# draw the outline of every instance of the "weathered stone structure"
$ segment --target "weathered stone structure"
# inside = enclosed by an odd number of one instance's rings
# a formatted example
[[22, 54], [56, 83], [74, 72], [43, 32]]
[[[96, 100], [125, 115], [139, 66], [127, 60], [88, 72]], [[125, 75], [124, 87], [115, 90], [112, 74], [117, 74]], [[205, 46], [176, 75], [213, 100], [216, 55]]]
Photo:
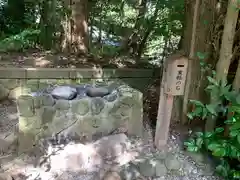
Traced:
[[[108, 70], [99, 75], [97, 71], [89, 70], [55, 69], [24, 69], [8, 70], [2, 69], [0, 77], [0, 101], [6, 99], [11, 99], [16, 100], [17, 104], [19, 120], [18, 144], [20, 153], [31, 149], [42, 138], [49, 137], [56, 134], [61, 135], [83, 137], [83, 136], [89, 140], [99, 134], [105, 135], [118, 128], [125, 128], [130, 135], [134, 135], [141, 136], [143, 132], [142, 117], [143, 110], [142, 105], [142, 93], [124, 82], [119, 80], [119, 78], [124, 78], [124, 81], [129, 80], [137, 85], [144, 86], [150, 81], [146, 78], [151, 78], [152, 71], [144, 70], [135, 71], [125, 70]], [[93, 89], [87, 93], [84, 85], [88, 85], [102, 88], [100, 95]], [[96, 80], [101, 80], [100, 83], [96, 84]], [[61, 87], [66, 88], [61, 90]]]

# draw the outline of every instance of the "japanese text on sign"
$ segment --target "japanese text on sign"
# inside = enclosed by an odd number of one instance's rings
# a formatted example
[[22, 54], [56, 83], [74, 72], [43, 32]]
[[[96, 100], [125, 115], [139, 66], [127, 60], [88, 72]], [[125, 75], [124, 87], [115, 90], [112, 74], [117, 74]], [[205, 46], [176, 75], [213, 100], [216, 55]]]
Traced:
[[180, 90], [180, 87], [182, 83], [181, 80], [182, 82], [182, 75], [183, 71], [181, 70], [179, 70], [176, 78], [177, 79], [176, 86], [176, 90]]

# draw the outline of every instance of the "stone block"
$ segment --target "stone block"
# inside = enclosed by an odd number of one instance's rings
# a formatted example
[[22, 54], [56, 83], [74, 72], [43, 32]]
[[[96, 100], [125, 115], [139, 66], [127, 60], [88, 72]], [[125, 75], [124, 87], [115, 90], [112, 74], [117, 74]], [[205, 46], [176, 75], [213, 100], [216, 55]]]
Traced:
[[56, 100], [55, 108], [61, 110], [68, 110], [70, 107], [70, 102], [67, 100], [58, 100], [57, 102]]
[[44, 95], [40, 96], [41, 101], [41, 105], [44, 106], [53, 106], [55, 104], [55, 100], [53, 98], [50, 94], [42, 94]]
[[34, 105], [34, 101], [32, 96], [24, 95], [20, 96], [17, 100], [17, 104], [18, 110], [20, 116], [28, 117], [32, 117], [33, 116], [35, 112]]
[[0, 100], [2, 100], [7, 99], [9, 92], [10, 91], [1, 84], [0, 85]]
[[56, 109], [54, 107], [48, 106], [43, 106], [41, 109], [41, 120], [42, 124], [51, 123], [53, 120], [54, 116], [56, 112]]
[[29, 88], [31, 91], [32, 92], [40, 90], [39, 89], [39, 80], [37, 79], [30, 79], [26, 81], [26, 88]]
[[8, 96], [9, 99], [11, 99], [15, 100], [19, 98], [21, 96], [25, 95], [29, 95], [30, 91], [31, 90], [25, 87], [20, 86], [15, 88], [11, 90], [10, 91], [10, 92]]
[[102, 98], [96, 97], [97, 98], [92, 98], [91, 102], [91, 106], [89, 107], [91, 107], [91, 111], [92, 115], [99, 115], [104, 108], [105, 104], [104, 100]]
[[[133, 135], [141, 136], [143, 128], [142, 119], [142, 98], [141, 93], [127, 86], [120, 86], [120, 90], [116, 84], [115, 88], [111, 90], [112, 94], [106, 96], [115, 95], [112, 97], [90, 97], [86, 96], [80, 97], [78, 96], [72, 100], [58, 99], [51, 96], [51, 88], [44, 89], [44, 94], [37, 92], [33, 94], [30, 92], [33, 96], [25, 95], [21, 96], [18, 100], [18, 106], [20, 117], [20, 131], [26, 134], [20, 138], [28, 138], [24, 136], [28, 134], [33, 135], [39, 139], [43, 137], [47, 137], [60, 132], [65, 135], [70, 136], [75, 134], [81, 137], [84, 135], [87, 137], [87, 140], [91, 140], [93, 135], [99, 134], [106, 135], [118, 129], [124, 128], [128, 134]], [[118, 155], [119, 145], [115, 144], [117, 149], [112, 148]], [[49, 81], [44, 82], [49, 85]], [[80, 91], [79, 93], [84, 93], [84, 91]], [[75, 85], [70, 87], [75, 88]], [[118, 131], [116, 132], [121, 133], [122, 131]], [[112, 152], [107, 152], [111, 154]]]
[[11, 90], [19, 86], [20, 86], [20, 80], [16, 79], [2, 79], [0, 80], [0, 84], [1, 84], [6, 88], [10, 90]]
[[74, 100], [71, 101], [71, 110], [72, 112], [83, 116], [84, 115], [86, 115], [89, 111], [90, 110], [89, 105], [89, 101], [86, 97], [86, 99]]

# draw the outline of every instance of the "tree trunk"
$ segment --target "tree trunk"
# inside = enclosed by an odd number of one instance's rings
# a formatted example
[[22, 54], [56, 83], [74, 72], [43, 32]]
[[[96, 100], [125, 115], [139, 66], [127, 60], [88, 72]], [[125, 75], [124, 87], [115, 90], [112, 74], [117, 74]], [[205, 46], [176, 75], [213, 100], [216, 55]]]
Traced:
[[103, 15], [102, 16], [103, 8], [103, 2], [100, 2], [100, 9], [101, 11], [99, 15], [99, 31], [98, 42], [101, 46], [102, 40], [102, 27], [103, 29], [102, 25]]
[[[238, 0], [229, 0], [229, 2], [227, 12], [225, 19], [224, 29], [222, 37], [222, 40], [220, 52], [220, 56], [216, 66], [216, 77], [217, 81], [219, 81], [226, 82], [229, 68], [231, 62], [233, 51], [232, 52], [235, 33], [237, 22], [239, 11], [237, 4], [238, 6]], [[215, 118], [211, 118], [207, 120], [205, 129], [207, 130], [205, 131], [211, 131], [215, 128], [216, 120]], [[214, 97], [213, 93], [211, 97], [211, 102], [214, 103], [218, 101], [218, 97]]]
[[[199, 6], [195, 5], [198, 0], [192, 1], [185, 0], [185, 20], [184, 25], [185, 29], [183, 37], [182, 42], [183, 47], [182, 48], [183, 52], [185, 52], [186, 56], [191, 57], [189, 60], [188, 72], [185, 89], [185, 94], [184, 94], [182, 114], [178, 112], [175, 114], [181, 114], [181, 119], [183, 123], [187, 123], [187, 114], [189, 109], [188, 104], [188, 99], [206, 99], [205, 95], [204, 90], [202, 75], [200, 69], [200, 62], [198, 58], [196, 58], [196, 53], [199, 52], [204, 53], [208, 53], [208, 58], [211, 59], [212, 49], [211, 41], [211, 37], [214, 32], [210, 31], [215, 22], [216, 6], [217, 0], [211, 0], [213, 1], [206, 0], [202, 0], [199, 2]], [[197, 32], [193, 33], [193, 27], [194, 21], [196, 22], [196, 31]], [[197, 12], [194, 20], [194, 14], [196, 8], [200, 8]], [[205, 25], [206, 20], [208, 22]]]
[[64, 35], [63, 41], [62, 44], [62, 50], [69, 53], [81, 54], [85, 54], [87, 53], [89, 48], [88, 31], [88, 16], [87, 9], [88, 11], [87, 5], [88, 1], [86, 0], [66, 0], [65, 2], [65, 6], [69, 7], [70, 13], [65, 15], [65, 20], [63, 21]]
[[143, 23], [144, 18], [147, 8], [147, 0], [139, 0], [138, 9], [138, 16], [137, 14], [136, 22], [134, 26], [133, 31], [130, 35], [129, 34], [127, 39], [126, 37], [126, 42], [123, 43], [123, 50], [127, 51], [134, 55], [136, 55], [138, 50], [138, 44], [141, 42], [139, 42], [141, 39], [141, 33], [142, 27], [141, 27]]
[[55, 29], [55, 16], [56, 4], [56, 0], [51, 0], [53, 1], [48, 0], [44, 0], [40, 6], [41, 10], [40, 11], [41, 16], [40, 23], [40, 31], [41, 29], [40, 38], [40, 42], [42, 45], [44, 49], [49, 50], [52, 48], [53, 42], [53, 36]]
[[148, 27], [138, 47], [137, 52], [137, 59], [140, 59], [142, 54], [143, 54], [144, 49], [148, 38], [151, 33], [153, 30], [154, 29], [156, 20], [159, 10], [158, 6], [160, 1], [158, 1], [155, 7], [155, 9], [153, 17], [149, 20], [148, 19], [147, 27]]

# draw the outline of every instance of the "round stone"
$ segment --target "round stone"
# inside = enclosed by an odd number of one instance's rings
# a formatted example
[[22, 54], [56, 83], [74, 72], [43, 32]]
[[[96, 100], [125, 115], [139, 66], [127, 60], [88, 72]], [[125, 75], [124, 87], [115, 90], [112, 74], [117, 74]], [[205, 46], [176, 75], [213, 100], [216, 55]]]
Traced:
[[52, 92], [51, 93], [52, 96], [57, 99], [61, 99], [70, 100], [74, 99], [77, 95], [77, 91], [76, 88], [75, 88], [68, 86], [59, 86], [55, 88], [54, 88]]
[[104, 100], [101, 98], [95, 97], [97, 98], [93, 98], [91, 102], [91, 111], [93, 115], [97, 115], [100, 114], [100, 113], [103, 109], [105, 105]]
[[86, 84], [88, 85], [80, 85], [76, 86], [77, 93], [79, 98], [83, 98], [87, 96], [86, 93], [87, 89], [92, 87], [93, 86]]
[[90, 97], [103, 97], [109, 94], [110, 94], [110, 92], [107, 88], [101, 87], [97, 88], [93, 87], [92, 88], [88, 88], [86, 92], [86, 94]]

